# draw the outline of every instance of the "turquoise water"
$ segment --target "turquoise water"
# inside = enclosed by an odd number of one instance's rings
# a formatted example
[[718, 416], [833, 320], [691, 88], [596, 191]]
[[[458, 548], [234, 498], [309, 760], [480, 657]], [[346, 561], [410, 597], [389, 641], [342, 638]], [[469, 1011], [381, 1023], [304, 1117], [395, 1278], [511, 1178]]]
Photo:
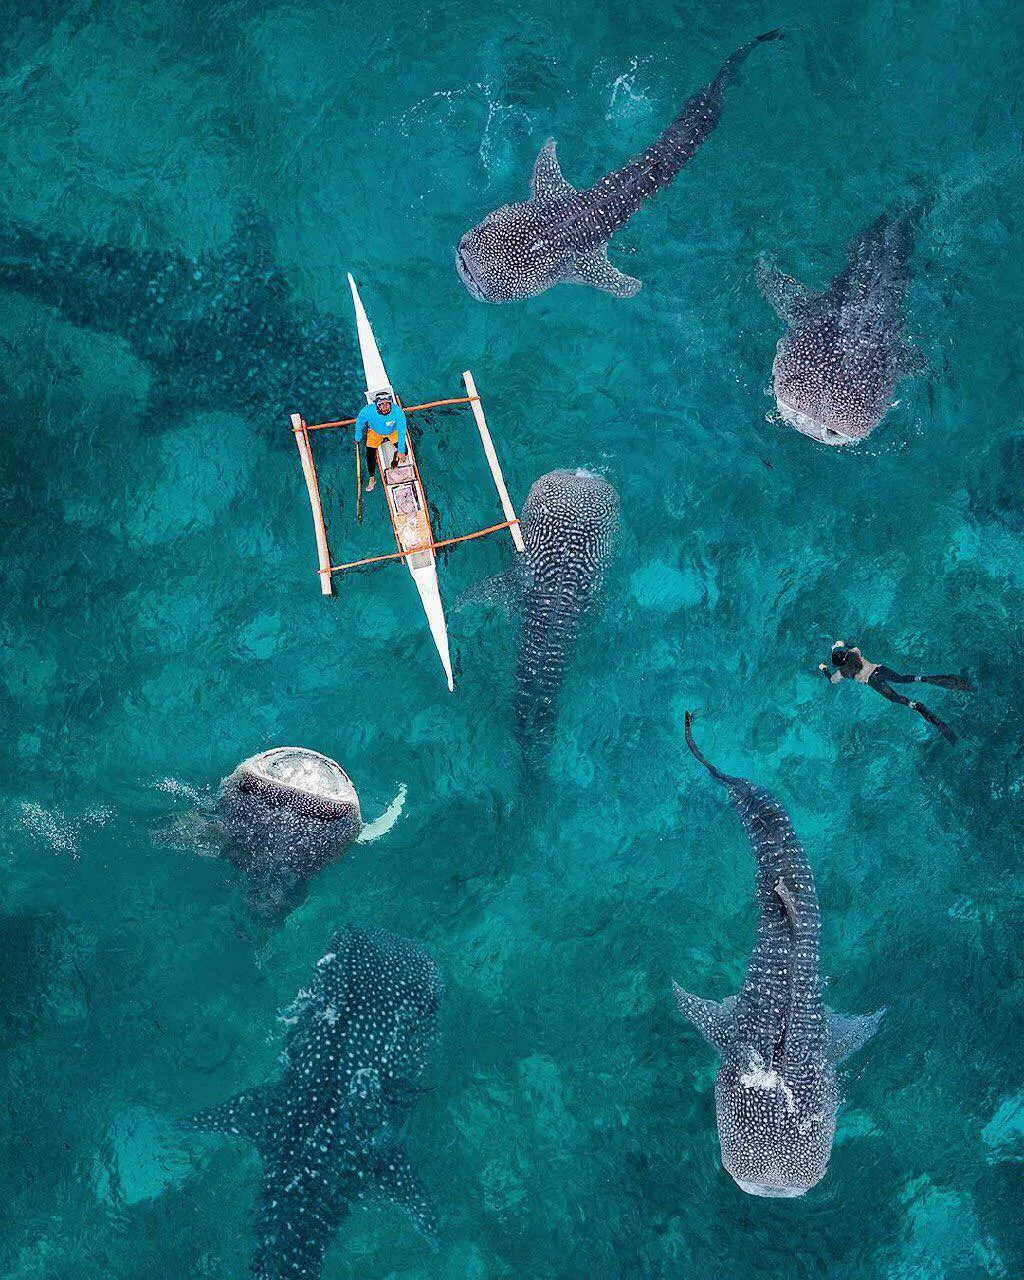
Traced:
[[[473, 368], [517, 506], [536, 477], [555, 466], [590, 466], [619, 489], [623, 526], [614, 563], [565, 684], [545, 803], [523, 805], [512, 717], [515, 628], [495, 612], [449, 612], [458, 688], [448, 696], [411, 585], [399, 568], [344, 579], [333, 601], [319, 598], [307, 499], [285, 418], [204, 399], [184, 363], [169, 399], [119, 334], [76, 325], [17, 289], [0, 293], [5, 581], [0, 682], [4, 899], [0, 928], [0, 1060], [4, 1089], [0, 1273], [13, 1279], [244, 1275], [260, 1167], [249, 1148], [179, 1134], [174, 1119], [274, 1073], [281, 1010], [344, 921], [378, 924], [428, 943], [447, 980], [443, 1048], [408, 1141], [442, 1217], [436, 1255], [394, 1209], [359, 1211], [341, 1228], [327, 1277], [968, 1277], [1021, 1275], [1020, 886], [1024, 436], [1020, 424], [1020, 19], [1014, 4], [577, 5], [236, 4], [104, 3], [5, 7], [0, 70], [3, 214], [48, 235], [199, 256], [222, 247], [245, 200], [263, 210], [295, 301], [348, 325], [347, 268], [358, 274], [393, 377], [408, 401], [458, 393], [462, 369]], [[828, 1178], [802, 1201], [751, 1200], [720, 1169], [714, 1114], [715, 1055], [674, 1013], [669, 977], [716, 999], [737, 990], [753, 938], [752, 865], [737, 818], [682, 748], [682, 716], [691, 706], [715, 763], [772, 787], [789, 806], [819, 881], [829, 1002], [851, 1013], [889, 1007], [881, 1034], [843, 1070], [845, 1103]], [[900, 405], [857, 451], [825, 450], [769, 421], [768, 377], [780, 327], [752, 283], [759, 251], [819, 288], [841, 268], [847, 242], [912, 180], [936, 194], [919, 243], [907, 311], [935, 374], [900, 388]], [[471, 300], [452, 267], [457, 237], [491, 208], [523, 195], [536, 151], [553, 134], [569, 181], [588, 182], [640, 148], [736, 46], [774, 24], [789, 38], [752, 56], [712, 138], [671, 189], [619, 234], [614, 260], [646, 285], [633, 302], [565, 286], [523, 305], [489, 309]], [[228, 864], [154, 842], [154, 827], [187, 814], [241, 758], [282, 742], [311, 746], [340, 760], [374, 818], [406, 782], [406, 811], [386, 840], [350, 850], [276, 933], [252, 928]], [[953, 750], [910, 714], [858, 688], [828, 689], [814, 668], [838, 634], [891, 665], [972, 671], [980, 693], [931, 698], [962, 735]], [[451, 535], [497, 518], [469, 416], [438, 416], [419, 450], [441, 531]], [[377, 504], [355, 531], [350, 450], [323, 439], [317, 450], [336, 557], [386, 549], [391, 535]], [[457, 549], [441, 572], [446, 600], [509, 560], [494, 538]]]

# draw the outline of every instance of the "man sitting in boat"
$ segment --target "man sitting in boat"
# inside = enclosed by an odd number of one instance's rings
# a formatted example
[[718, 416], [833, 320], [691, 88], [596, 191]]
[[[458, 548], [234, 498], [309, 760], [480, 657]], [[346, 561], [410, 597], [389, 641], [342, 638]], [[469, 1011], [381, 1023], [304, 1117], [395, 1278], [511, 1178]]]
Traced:
[[357, 447], [365, 439], [368, 477], [366, 492], [372, 491], [376, 484], [377, 453], [381, 444], [386, 440], [395, 445], [397, 451], [395, 461], [404, 463], [407, 446], [407, 418], [401, 407], [394, 403], [392, 393], [386, 389], [376, 393], [371, 404], [366, 405], [360, 412], [355, 423], [355, 439]]

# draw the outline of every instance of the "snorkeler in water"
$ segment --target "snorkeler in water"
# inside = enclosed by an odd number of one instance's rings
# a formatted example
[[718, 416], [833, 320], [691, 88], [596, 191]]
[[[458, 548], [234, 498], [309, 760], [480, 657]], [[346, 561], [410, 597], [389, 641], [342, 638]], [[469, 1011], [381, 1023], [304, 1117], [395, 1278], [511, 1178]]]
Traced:
[[836, 669], [831, 673], [826, 663], [819, 664], [819, 669], [832, 685], [846, 678], [868, 685], [888, 700], [909, 707], [938, 729], [949, 742], [956, 743], [956, 733], [928, 708], [921, 703], [907, 698], [890, 687], [893, 682], [899, 684], [919, 682], [962, 691], [973, 691], [974, 687], [968, 679], [953, 675], [903, 675], [882, 664], [874, 664], [864, 658], [859, 648], [848, 646], [845, 641], [839, 640], [832, 645], [831, 661]]

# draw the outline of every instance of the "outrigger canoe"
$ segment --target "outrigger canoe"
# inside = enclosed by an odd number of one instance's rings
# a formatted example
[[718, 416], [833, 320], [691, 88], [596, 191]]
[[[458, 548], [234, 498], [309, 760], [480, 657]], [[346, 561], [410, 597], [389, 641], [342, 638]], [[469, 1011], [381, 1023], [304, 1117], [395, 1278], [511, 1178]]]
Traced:
[[[404, 407], [407, 416], [425, 409], [461, 405], [471, 406], [505, 520], [469, 534], [436, 541], [431, 527], [426, 497], [409, 431], [405, 463], [394, 465], [395, 447], [385, 440], [378, 452], [383, 487], [398, 551], [339, 565], [331, 564], [317, 476], [311, 449], [310, 432], [327, 428], [353, 426], [354, 418], [308, 425], [297, 412], [291, 415], [292, 430], [295, 435], [312, 508], [322, 594], [333, 594], [332, 579], [333, 573], [398, 559], [404, 560], [416, 586], [451, 692], [454, 687], [447, 628], [440, 592], [435, 550], [508, 528], [517, 552], [525, 550], [521, 532], [500, 468], [472, 374], [468, 370], [462, 375], [468, 395]], [[386, 390], [401, 404], [386, 370], [353, 276], [347, 275], [355, 309], [357, 333], [365, 379], [367, 404], [382, 390]]]

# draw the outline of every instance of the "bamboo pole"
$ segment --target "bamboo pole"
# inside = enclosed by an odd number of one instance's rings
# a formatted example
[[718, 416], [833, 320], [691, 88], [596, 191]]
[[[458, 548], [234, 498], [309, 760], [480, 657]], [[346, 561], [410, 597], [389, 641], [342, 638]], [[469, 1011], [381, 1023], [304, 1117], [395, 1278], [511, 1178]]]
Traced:
[[486, 422], [478, 392], [471, 372], [466, 370], [463, 376], [472, 410], [479, 432], [488, 464], [495, 484], [510, 533], [517, 552], [525, 552], [525, 546], [518, 520], [504, 481], [503, 476]]
[[330, 557], [317, 477], [312, 455], [307, 427], [299, 414], [291, 414], [291, 421], [311, 504], [318, 557], [322, 595], [332, 595], [332, 588]]
[[[514, 522], [505, 521], [472, 533], [429, 543], [392, 553], [388, 553], [343, 564], [330, 566], [330, 573], [339, 572], [354, 568], [408, 557], [427, 550], [435, 550], [463, 542], [480, 538], [501, 530], [512, 527]], [[517, 518], [514, 525], [518, 526]]]
[[[413, 413], [438, 407], [470, 403], [472, 397], [457, 397], [437, 400], [410, 406], [401, 406], [406, 414]], [[350, 426], [356, 422], [355, 418], [336, 420], [313, 424], [305, 424], [305, 430], [312, 431]]]

